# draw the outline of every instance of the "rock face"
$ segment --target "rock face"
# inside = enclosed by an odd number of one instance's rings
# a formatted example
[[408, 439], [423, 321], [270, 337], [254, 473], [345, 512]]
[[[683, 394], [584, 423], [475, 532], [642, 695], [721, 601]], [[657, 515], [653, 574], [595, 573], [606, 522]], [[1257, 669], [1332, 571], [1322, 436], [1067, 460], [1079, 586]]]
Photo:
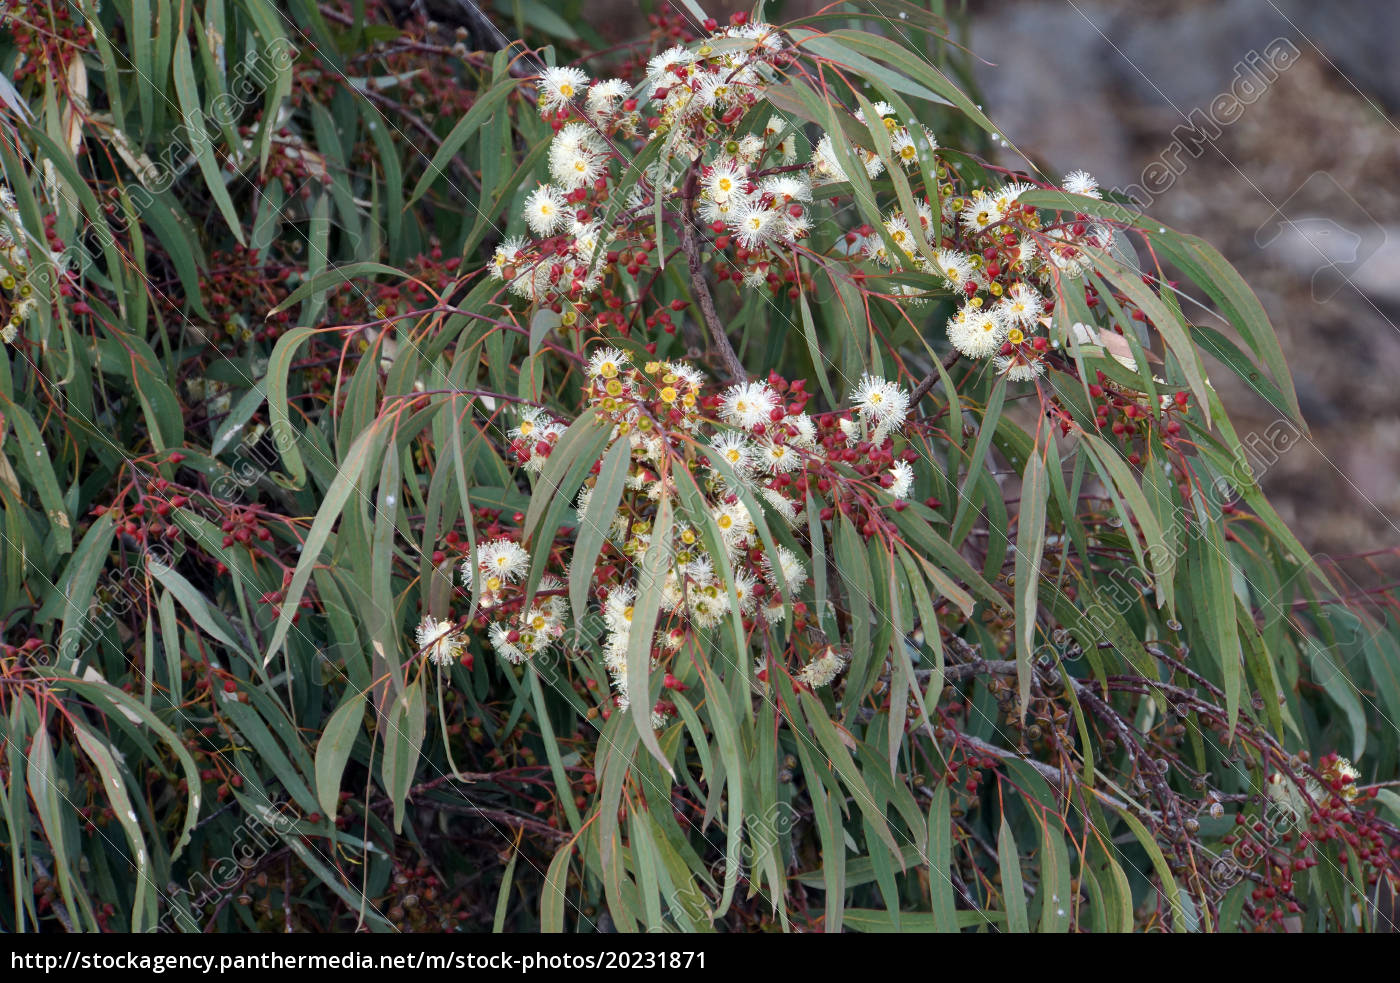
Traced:
[[[1400, 367], [1400, 190], [1393, 178], [1400, 161], [1400, 130], [1391, 117], [1400, 107], [1400, 62], [1388, 50], [1400, 34], [1400, 5], [1352, 0], [1219, 0], [1165, 4], [1138, 1], [1075, 0], [1065, 4], [999, 3], [977, 7], [970, 47], [995, 66], [979, 65], [977, 77], [986, 109], [1050, 176], [1083, 166], [1109, 187], [1144, 190], [1148, 213], [1203, 236], [1222, 250], [1257, 291], [1281, 337], [1312, 432], [1263, 470], [1263, 487], [1309, 548], [1335, 555], [1400, 544], [1400, 389], [1393, 384]], [[1269, 408], [1243, 389], [1224, 393], [1242, 437], [1275, 424]]]

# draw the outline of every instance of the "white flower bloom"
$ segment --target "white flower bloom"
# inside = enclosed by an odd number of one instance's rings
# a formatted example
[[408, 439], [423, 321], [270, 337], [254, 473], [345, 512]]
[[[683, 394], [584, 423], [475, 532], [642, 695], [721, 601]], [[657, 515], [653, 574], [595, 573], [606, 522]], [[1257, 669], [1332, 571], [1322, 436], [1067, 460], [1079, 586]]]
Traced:
[[937, 272], [954, 290], [960, 290], [963, 284], [975, 276], [975, 269], [970, 258], [966, 254], [956, 250], [946, 249], [941, 249], [934, 255], [937, 262]]
[[1006, 335], [1006, 327], [994, 310], [967, 304], [947, 324], [947, 335], [951, 343], [963, 354], [971, 358], [985, 358], [996, 354], [1000, 349]]
[[488, 267], [488, 273], [494, 279], [503, 280], [505, 268], [512, 266], [517, 267], [523, 263], [527, 257], [525, 253], [526, 241], [520, 237], [510, 237], [498, 246]]
[[884, 424], [891, 423], [896, 427], [902, 424], [909, 410], [909, 394], [893, 383], [878, 377], [864, 375], [849, 397], [866, 423]]
[[786, 581], [790, 592], [796, 592], [806, 580], [806, 566], [797, 554], [785, 547], [779, 546], [776, 551], [778, 556], [776, 568], [771, 554], [764, 554], [763, 565], [765, 580], [775, 589], [781, 588], [777, 575], [779, 570]]
[[1072, 244], [1075, 239], [1073, 232], [1064, 228], [1056, 227], [1048, 230], [1046, 234], [1048, 238], [1057, 241], [1047, 247], [1047, 255], [1050, 261], [1067, 277], [1078, 277], [1092, 265], [1092, 259], [1080, 248]]
[[914, 474], [912, 467], [908, 462], [902, 460], [896, 462], [889, 472], [893, 479], [893, 483], [888, 489], [889, 493], [897, 500], [907, 499], [913, 486]]
[[590, 357], [585, 370], [590, 379], [598, 378], [609, 379], [615, 378], [629, 363], [629, 357], [619, 349], [611, 348], [602, 348], [594, 351]]
[[1035, 240], [1029, 237], [1023, 237], [1018, 244], [1017, 263], [1021, 264], [1022, 268], [1027, 268], [1038, 252]]
[[538, 439], [542, 430], [554, 422], [548, 412], [542, 408], [534, 407], [528, 407], [521, 410], [521, 418], [517, 426], [507, 432], [507, 437], [513, 441], [517, 440]]
[[761, 496], [765, 501], [784, 521], [787, 526], [795, 527], [799, 519], [799, 514], [795, 504], [778, 490], [770, 488], [763, 488], [760, 492]]
[[683, 384], [692, 389], [697, 389], [705, 383], [707, 377], [703, 371], [686, 362], [677, 360], [665, 363], [668, 370], [677, 375]]
[[605, 152], [606, 147], [594, 129], [585, 123], [575, 121], [563, 126], [555, 135], [550, 144], [550, 156], [560, 155], [569, 156], [581, 151], [597, 154]]
[[877, 235], [869, 235], [863, 240], [862, 251], [866, 258], [873, 262], [886, 266], [892, 265], [890, 256], [884, 239]]
[[736, 158], [748, 164], [756, 163], [763, 150], [764, 146], [762, 138], [755, 134], [749, 133], [739, 139], [739, 148]]
[[729, 598], [727, 592], [713, 583], [687, 593], [688, 613], [692, 621], [700, 628], [714, 628], [729, 611]]
[[535, 189], [525, 200], [524, 215], [527, 225], [538, 235], [550, 235], [565, 223], [568, 217], [566, 204], [563, 194], [550, 185], [544, 184]]
[[1016, 382], [1028, 382], [1041, 375], [1045, 372], [1045, 364], [1040, 358], [1028, 359], [1016, 354], [1006, 356], [996, 356], [992, 361], [997, 372], [1006, 376], [1009, 381]]
[[[530, 560], [529, 553], [516, 542], [502, 538], [478, 544], [475, 553], [475, 568], [481, 572], [489, 590], [497, 590], [501, 584], [512, 583], [528, 571]], [[464, 565], [463, 575], [469, 586], [472, 582], [471, 568]], [[498, 578], [500, 583], [495, 587], [491, 587], [492, 580]]]
[[1003, 216], [1009, 214], [1013, 206], [1022, 194], [1035, 189], [1034, 185], [1021, 182], [1013, 182], [997, 190], [991, 195], [996, 211]]
[[723, 459], [728, 466], [741, 477], [751, 473], [755, 465], [755, 453], [748, 441], [742, 434], [735, 432], [724, 432], [717, 437], [711, 446], [712, 453]]
[[491, 624], [488, 630], [488, 638], [499, 655], [513, 665], [520, 665], [527, 660], [528, 654], [508, 638], [513, 630], [502, 623], [497, 622]]
[[752, 574], [746, 571], [740, 570], [735, 573], [733, 584], [740, 612], [746, 615], [752, 614], [755, 605], [756, 597], [754, 593], [754, 588], [757, 583], [757, 578]]
[[738, 93], [738, 88], [728, 76], [728, 73], [713, 73], [700, 78], [695, 89], [695, 100], [701, 106], [722, 109], [733, 103]]
[[539, 88], [541, 105], [547, 109], [557, 109], [567, 105], [588, 86], [589, 80], [588, 75], [579, 69], [571, 67], [546, 68], [541, 78]]
[[619, 586], [609, 591], [604, 603], [603, 617], [607, 628], [614, 633], [630, 633], [636, 590], [629, 586]]
[[796, 431], [789, 437], [788, 443], [792, 446], [808, 450], [814, 449], [816, 445], [817, 428], [815, 423], [808, 414], [802, 413], [787, 416], [784, 422]]
[[802, 454], [786, 444], [769, 441], [764, 441], [759, 448], [759, 459], [770, 472], [775, 475], [792, 471], [801, 468], [803, 464]]
[[730, 221], [730, 226], [743, 248], [754, 251], [777, 236], [781, 229], [781, 220], [777, 211], [763, 206], [756, 201], [751, 200], [742, 205]]
[[811, 168], [815, 177], [824, 182], [844, 182], [849, 180], [848, 176], [835, 155], [833, 143], [829, 134], [823, 134], [813, 150], [811, 161]]
[[990, 194], [980, 189], [975, 191], [965, 205], [960, 215], [963, 227], [970, 232], [981, 232], [1001, 221], [1004, 216], [997, 208], [996, 202]]
[[763, 178], [759, 185], [759, 193], [770, 194], [778, 204], [784, 205], [796, 202], [810, 202], [812, 197], [811, 181], [799, 173], [774, 175]]
[[711, 515], [727, 548], [741, 548], [751, 541], [755, 530], [755, 526], [746, 506], [742, 502], [737, 501], [719, 506], [711, 510]]
[[907, 220], [899, 213], [894, 213], [885, 220], [885, 230], [898, 248], [902, 250], [906, 256], [913, 256], [916, 249], [915, 239]]
[[726, 162], [715, 165], [704, 179], [704, 189], [715, 202], [728, 202], [735, 195], [744, 193], [744, 186], [747, 180], [746, 169], [738, 165]]
[[598, 81], [589, 87], [587, 94], [587, 108], [590, 113], [603, 116], [611, 115], [616, 109], [618, 101], [626, 98], [631, 89], [626, 82], [618, 78], [614, 78], [604, 81]]
[[698, 204], [698, 212], [700, 216], [706, 223], [723, 222], [727, 224], [735, 221], [741, 209], [747, 206], [752, 197], [737, 191], [724, 201], [717, 201], [712, 198], [702, 198]]
[[434, 665], [445, 666], [453, 664], [459, 657], [462, 645], [461, 640], [457, 637], [454, 623], [448, 620], [438, 620], [426, 615], [417, 627], [416, 636], [418, 648]]
[[664, 85], [667, 80], [663, 77], [673, 68], [691, 63], [694, 59], [694, 54], [683, 46], [674, 46], [649, 60], [647, 64], [647, 73], [650, 78], [661, 81]]
[[574, 237], [573, 249], [576, 255], [586, 262], [594, 258], [602, 244], [603, 226], [601, 221], [585, 222], [580, 222], [575, 219], [572, 223], [570, 233]]
[[770, 413], [780, 405], [779, 395], [764, 382], [750, 382], [733, 385], [725, 391], [721, 399], [720, 412], [725, 422], [748, 429], [757, 425], [771, 422]]
[[568, 156], [551, 154], [550, 160], [551, 176], [570, 191], [591, 184], [604, 174], [603, 162], [600, 158], [581, 149]]
[[803, 667], [796, 675], [797, 680], [813, 688], [829, 685], [845, 667], [847, 660], [834, 646], [827, 646], [821, 655]]
[[918, 165], [918, 146], [908, 130], [904, 128], [900, 128], [891, 135], [890, 146], [891, 153], [906, 169], [910, 169]]
[[1102, 197], [1097, 180], [1090, 174], [1083, 170], [1076, 170], [1064, 176], [1063, 187], [1068, 192], [1096, 198]]
[[1013, 326], [1028, 329], [1036, 324], [1043, 310], [1043, 300], [1038, 292], [1027, 283], [1018, 282], [1009, 289], [997, 306], [1003, 322], [1009, 327]]

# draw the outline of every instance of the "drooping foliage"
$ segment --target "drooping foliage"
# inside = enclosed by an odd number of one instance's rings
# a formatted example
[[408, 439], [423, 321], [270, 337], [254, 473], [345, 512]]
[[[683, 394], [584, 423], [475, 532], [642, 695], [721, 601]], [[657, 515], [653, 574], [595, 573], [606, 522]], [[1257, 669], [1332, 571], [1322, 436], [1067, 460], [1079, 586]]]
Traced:
[[[1042, 175], [966, 94], [964, 60], [941, 16], [897, 0], [876, 0], [782, 24], [757, 12], [718, 25], [690, 0], [652, 14], [641, 38], [600, 37], [576, 4], [500, 4], [509, 45], [476, 14], [456, 25], [363, 3], [34, 0], [0, 14], [3, 115], [3, 358], [0, 362], [0, 847], [0, 924], [8, 930], [883, 930], [1374, 930], [1396, 917], [1400, 657], [1390, 595], [1312, 558], [1260, 491], [1260, 473], [1309, 436], [1272, 329], [1252, 291], [1208, 242], [1145, 217], [1084, 173]], [[1237, 433], [1211, 379], [1278, 414], [1266, 431]]]

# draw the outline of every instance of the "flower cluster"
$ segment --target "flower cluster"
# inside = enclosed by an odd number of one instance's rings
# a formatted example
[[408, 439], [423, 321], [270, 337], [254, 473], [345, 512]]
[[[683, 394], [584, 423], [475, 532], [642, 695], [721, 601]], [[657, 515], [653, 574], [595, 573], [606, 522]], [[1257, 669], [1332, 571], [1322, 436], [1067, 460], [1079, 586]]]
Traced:
[[0, 185], [0, 286], [3, 290], [7, 312], [0, 321], [0, 340], [7, 344], [13, 343], [24, 323], [38, 313], [38, 303], [35, 297], [36, 291], [32, 280], [41, 265], [61, 276], [65, 273], [66, 259], [63, 252], [44, 250], [38, 264], [32, 262], [28, 237], [23, 226], [15, 196], [8, 187]]
[[[775, 27], [744, 22], [715, 28], [710, 38], [694, 50], [676, 45], [649, 60], [645, 77], [635, 87], [618, 78], [594, 80], [575, 66], [547, 68], [537, 83], [539, 110], [555, 129], [548, 155], [551, 182], [534, 188], [523, 202], [523, 220], [536, 240], [513, 236], [498, 246], [488, 271], [518, 296], [535, 303], [571, 304], [599, 289], [609, 257], [607, 247], [637, 219], [649, 217], [656, 196], [671, 197], [681, 193], [681, 172], [695, 164], [701, 169], [696, 215], [718, 232], [727, 230], [750, 256], [744, 272], [755, 284], [768, 275], [772, 259], [763, 251], [801, 240], [812, 227], [804, 205], [812, 200], [806, 174], [756, 174], [762, 163], [789, 164], [797, 157], [793, 128], [774, 115], [761, 133], [728, 133], [750, 109], [761, 102], [775, 66], [788, 56], [789, 43]], [[631, 188], [624, 213], [605, 210], [615, 177], [614, 163], [626, 156], [619, 144], [642, 138], [666, 142], [646, 181]]]
[[[997, 371], [1015, 381], [1027, 381], [1041, 374], [1051, 342], [1048, 332], [1054, 293], [1091, 266], [1093, 250], [1106, 250], [1113, 244], [1114, 231], [1108, 225], [1080, 220], [1043, 227], [1038, 209], [1019, 200], [1037, 185], [1015, 181], [997, 186], [967, 186], [947, 163], [933, 156], [938, 147], [933, 133], [916, 121], [899, 119], [888, 103], [874, 105], [890, 142], [879, 153], [847, 141], [847, 147], [872, 178], [884, 171], [886, 155], [909, 170], [928, 160], [939, 181], [936, 205], [923, 198], [915, 199], [913, 215], [897, 208], [885, 213], [880, 228], [865, 227], [847, 237], [865, 259], [893, 272], [918, 272], [934, 276], [963, 301], [946, 326], [948, 339], [961, 354], [971, 359], [992, 359]], [[807, 168], [814, 184], [849, 180], [829, 133], [815, 145]], [[1065, 191], [1100, 198], [1096, 181], [1082, 170], [1065, 177]], [[924, 289], [902, 282], [893, 291], [908, 302], [926, 298]]]
[[[906, 170], [917, 168], [921, 158], [932, 154], [939, 146], [931, 129], [916, 121], [901, 121], [896, 116], [894, 107], [884, 102], [876, 102], [874, 108], [888, 136], [888, 141], [883, 149]], [[837, 155], [830, 134], [822, 136], [813, 150], [810, 168], [816, 183], [847, 182], [849, 178]], [[870, 179], [877, 177], [885, 170], [884, 159], [880, 153], [852, 144], [849, 149], [856, 155]], [[857, 110], [854, 115], [863, 124], [867, 122], [863, 110]]]
[[[800, 553], [760, 530], [786, 529], [792, 538], [805, 536], [811, 495], [822, 503], [817, 521], [831, 521], [838, 510], [876, 533], [884, 510], [903, 508], [914, 487], [916, 451], [893, 447], [908, 423], [910, 394], [894, 382], [866, 375], [850, 394], [850, 409], [813, 416], [806, 412], [805, 384], [772, 376], [716, 389], [704, 373], [682, 360], [639, 361], [616, 347], [594, 349], [584, 366], [583, 400], [600, 426], [610, 427], [609, 448], [625, 442], [626, 474], [608, 473], [616, 506], [594, 507], [607, 450], [594, 462], [574, 501], [577, 528], [601, 532], [602, 545], [592, 570], [573, 569], [567, 529], [544, 557], [537, 587], [527, 596], [533, 557], [512, 532], [479, 541], [460, 571], [492, 648], [507, 662], [518, 665], [541, 654], [564, 635], [568, 616], [565, 583], [585, 576], [602, 621], [581, 627], [598, 642], [618, 707], [629, 707], [628, 659], [644, 651], [652, 669], [670, 674], [676, 654], [735, 617], [748, 633], [778, 627], [797, 610], [809, 573]], [[523, 469], [537, 474], [555, 452], [566, 425], [541, 408], [530, 407], [507, 434], [509, 455]], [[830, 684], [845, 666], [845, 655], [793, 633], [794, 680], [810, 687]], [[666, 560], [655, 599], [659, 614], [644, 644], [637, 643], [633, 623], [645, 560], [657, 546]], [[437, 664], [449, 664], [463, 655], [464, 638], [450, 623], [427, 617], [418, 630], [419, 652]], [[674, 504], [663, 543], [654, 543], [663, 500]], [[653, 724], [663, 724], [671, 706], [663, 701], [654, 706]]]

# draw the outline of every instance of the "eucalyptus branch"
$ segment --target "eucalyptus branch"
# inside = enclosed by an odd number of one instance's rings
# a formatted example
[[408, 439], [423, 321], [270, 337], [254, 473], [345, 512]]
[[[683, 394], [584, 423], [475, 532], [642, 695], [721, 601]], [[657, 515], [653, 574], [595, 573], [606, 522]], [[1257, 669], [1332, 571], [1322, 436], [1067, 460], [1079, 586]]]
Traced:
[[701, 254], [694, 232], [695, 223], [694, 212], [695, 201], [698, 191], [698, 164], [693, 164], [687, 174], [683, 195], [685, 204], [683, 217], [680, 226], [681, 248], [686, 257], [690, 279], [698, 307], [713, 343], [733, 380], [741, 381], [747, 377], [744, 367], [733, 347], [718, 316], [703, 268]]

